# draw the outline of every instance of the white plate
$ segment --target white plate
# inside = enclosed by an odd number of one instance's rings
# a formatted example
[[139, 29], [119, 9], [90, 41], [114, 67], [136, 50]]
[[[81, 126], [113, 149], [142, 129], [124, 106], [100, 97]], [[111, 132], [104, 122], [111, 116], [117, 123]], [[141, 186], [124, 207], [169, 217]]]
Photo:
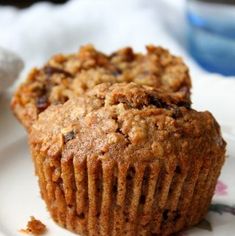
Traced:
[[[0, 150], [0, 236], [1, 234], [8, 236], [23, 235], [17, 231], [24, 228], [30, 216], [34, 216], [39, 219], [47, 225], [49, 231], [46, 235], [51, 236], [74, 235], [56, 225], [51, 219], [40, 196], [37, 182], [34, 174], [33, 165], [28, 151], [26, 137], [19, 139], [14, 143]], [[214, 198], [213, 202], [235, 207], [235, 150], [235, 139], [231, 136], [225, 134], [228, 145], [228, 153], [229, 157], [226, 162], [220, 179], [222, 181], [218, 187], [216, 196]], [[223, 212], [225, 210], [220, 207], [218, 208], [222, 214], [211, 212], [208, 214], [207, 219], [211, 224], [213, 231], [211, 232], [199, 228], [195, 228], [185, 233], [184, 235], [202, 235], [231, 236], [235, 234], [235, 215], [228, 213]], [[235, 208], [227, 208], [228, 211], [233, 210], [235, 214]], [[205, 222], [204, 226], [208, 228], [208, 222]]]

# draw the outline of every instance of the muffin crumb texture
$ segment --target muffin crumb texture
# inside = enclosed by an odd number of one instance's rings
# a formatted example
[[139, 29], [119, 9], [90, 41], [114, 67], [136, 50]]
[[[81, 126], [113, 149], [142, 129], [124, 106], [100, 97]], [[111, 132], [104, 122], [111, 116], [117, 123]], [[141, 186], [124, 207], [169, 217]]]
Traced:
[[27, 228], [25, 229], [20, 230], [21, 233], [23, 233], [35, 235], [42, 235], [46, 233], [47, 232], [47, 228], [46, 227], [41, 221], [36, 219], [35, 217], [31, 216], [30, 219], [27, 224]]
[[16, 116], [25, 127], [29, 129], [40, 113], [52, 104], [62, 104], [72, 97], [83, 94], [96, 85], [107, 82], [111, 83], [134, 82], [141, 85], [150, 86], [167, 90], [171, 92], [181, 92], [189, 99], [190, 94], [191, 82], [188, 69], [181, 58], [170, 54], [168, 50], [150, 45], [146, 47], [146, 53], [135, 53], [132, 48], [126, 47], [108, 55], [100, 52], [90, 45], [83, 46], [77, 53], [66, 55], [57, 55], [53, 57], [41, 68], [36, 68], [32, 70], [27, 79], [19, 88], [16, 92], [12, 100], [12, 108]]
[[168, 92], [147, 86], [134, 83], [104, 83], [94, 87], [85, 94], [70, 99], [63, 104], [52, 105], [39, 115], [39, 119], [33, 124], [29, 137], [34, 162], [39, 181], [42, 196], [53, 219], [60, 225], [83, 236], [131, 235], [129, 236], [170, 235], [196, 224], [204, 217], [210, 204], [218, 177], [225, 158], [225, 143], [220, 133], [219, 125], [209, 112], [198, 112], [192, 109], [187, 99], [183, 98], [177, 93]]

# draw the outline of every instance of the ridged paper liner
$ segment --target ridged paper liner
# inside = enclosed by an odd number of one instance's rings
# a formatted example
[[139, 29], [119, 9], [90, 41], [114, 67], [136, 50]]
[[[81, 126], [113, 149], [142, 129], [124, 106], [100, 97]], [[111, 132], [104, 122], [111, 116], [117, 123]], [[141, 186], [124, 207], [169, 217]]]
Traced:
[[182, 169], [174, 158], [166, 163], [162, 160], [156, 160], [150, 163], [119, 163], [111, 159], [100, 159], [96, 157], [81, 158], [77, 157], [64, 158], [64, 159], [44, 157], [34, 153], [34, 159], [42, 196], [46, 202], [49, 211], [53, 219], [60, 225], [70, 230], [83, 235], [96, 236], [101, 235], [105, 236], [110, 235], [118, 236], [123, 235], [168, 235], [181, 230], [197, 223], [203, 218], [206, 213], [211, 200], [218, 176], [224, 160], [220, 157], [214, 158], [206, 158], [189, 164]]

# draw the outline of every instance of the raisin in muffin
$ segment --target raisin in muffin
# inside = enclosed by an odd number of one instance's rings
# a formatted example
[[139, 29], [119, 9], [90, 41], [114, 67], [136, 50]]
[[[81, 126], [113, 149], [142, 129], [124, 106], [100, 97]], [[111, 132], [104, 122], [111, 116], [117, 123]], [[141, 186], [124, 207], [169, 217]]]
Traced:
[[225, 143], [220, 133], [220, 127], [209, 112], [198, 112], [190, 108], [190, 105], [175, 93], [166, 92], [134, 83], [117, 83], [112, 85], [104, 83], [90, 90], [84, 95], [72, 98], [64, 104], [52, 105], [39, 115], [39, 119], [33, 124], [30, 134], [30, 145], [39, 181], [42, 196], [53, 219], [60, 225], [81, 235], [168, 235], [198, 223], [205, 215], [212, 198], [217, 179], [225, 159]]
[[134, 53], [131, 48], [124, 48], [110, 55], [106, 55], [96, 50], [90, 45], [81, 48], [78, 53], [69, 55], [55, 55], [42, 69], [33, 69], [29, 75], [25, 83], [20, 86], [12, 100], [12, 107], [16, 116], [26, 128], [30, 128], [32, 124], [37, 118], [38, 114], [47, 108], [51, 104], [63, 103], [75, 95], [79, 95], [98, 84], [105, 82], [109, 82], [113, 83], [120, 82], [134, 82], [159, 88], [163, 88], [173, 92], [182, 91], [189, 97], [191, 82], [189, 76], [188, 69], [181, 59], [172, 55], [166, 50], [159, 47], [147, 46], [147, 54]]

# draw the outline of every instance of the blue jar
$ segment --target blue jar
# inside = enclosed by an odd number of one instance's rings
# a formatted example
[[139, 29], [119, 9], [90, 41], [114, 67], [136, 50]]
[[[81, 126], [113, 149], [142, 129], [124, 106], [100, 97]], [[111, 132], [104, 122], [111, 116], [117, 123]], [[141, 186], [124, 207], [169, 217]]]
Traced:
[[187, 14], [188, 28], [187, 32], [188, 50], [198, 63], [208, 71], [220, 73], [224, 75], [235, 75], [235, 0], [188, 0], [187, 3]]

